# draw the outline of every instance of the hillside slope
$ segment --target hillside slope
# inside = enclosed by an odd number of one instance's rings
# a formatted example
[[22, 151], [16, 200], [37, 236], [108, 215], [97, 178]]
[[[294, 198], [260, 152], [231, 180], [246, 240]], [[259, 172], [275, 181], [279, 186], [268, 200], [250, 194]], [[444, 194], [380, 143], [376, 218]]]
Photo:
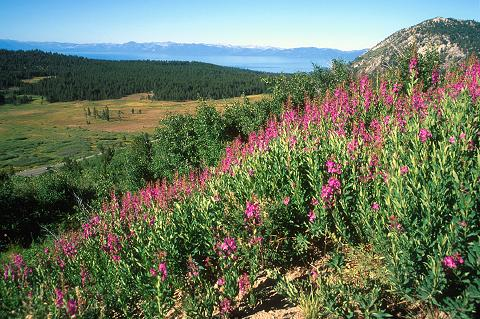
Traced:
[[[379, 90], [365, 77], [347, 87], [341, 87], [314, 104], [307, 104], [301, 113], [288, 108], [279, 119], [272, 119], [263, 130], [250, 135], [246, 144], [238, 140], [226, 148], [224, 157], [218, 166], [150, 186], [135, 194], [127, 193], [121, 198], [113, 196], [76, 231], [19, 254], [13, 254], [3, 268], [3, 277], [0, 281], [0, 317], [94, 318], [99, 317], [237, 318], [246, 316], [271, 295], [263, 289], [269, 281], [281, 295], [300, 307], [305, 318], [326, 318], [415, 317], [476, 318], [480, 301], [480, 217], [477, 210], [480, 205], [480, 153], [479, 148], [480, 66], [478, 62], [442, 79], [437, 88], [424, 92], [414, 89], [410, 96], [396, 90], [398, 83], [382, 83]], [[298, 277], [283, 275], [295, 266], [301, 266]]]
[[419, 53], [423, 53], [430, 49], [437, 50], [440, 54], [442, 61], [446, 64], [450, 65], [474, 53], [478, 56], [480, 52], [480, 23], [473, 20], [461, 20], [437, 17], [436, 18], [424, 21], [414, 26], [397, 31], [356, 59], [352, 64], [359, 71], [365, 73], [369, 73], [383, 70], [390, 67], [394, 64], [396, 56], [403, 53], [403, 51], [413, 45], [415, 45]]

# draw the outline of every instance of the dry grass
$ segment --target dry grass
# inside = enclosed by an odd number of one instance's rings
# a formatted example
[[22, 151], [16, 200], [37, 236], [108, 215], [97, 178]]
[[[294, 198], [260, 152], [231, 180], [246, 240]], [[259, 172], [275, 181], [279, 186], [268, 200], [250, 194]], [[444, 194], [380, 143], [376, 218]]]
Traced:
[[[11, 166], [18, 170], [57, 162], [65, 157], [82, 157], [96, 152], [96, 146], [99, 142], [112, 143], [128, 140], [132, 134], [142, 132], [152, 133], [161, 119], [173, 114], [193, 114], [199, 105], [198, 101], [173, 102], [169, 101], [152, 101], [147, 99], [147, 93], [133, 95], [118, 99], [95, 101], [81, 101], [49, 103], [37, 98], [31, 103], [22, 105], [5, 105], [0, 108], [0, 167]], [[231, 99], [207, 101], [221, 111], [228, 105], [241, 100], [241, 98], [229, 98]], [[107, 105], [110, 111], [110, 121], [94, 118], [93, 113], [95, 107], [100, 113]], [[255, 95], [247, 97], [253, 102], [262, 99], [266, 95]], [[90, 108], [92, 116], [85, 117], [86, 108]], [[120, 118], [117, 116], [120, 110]]]

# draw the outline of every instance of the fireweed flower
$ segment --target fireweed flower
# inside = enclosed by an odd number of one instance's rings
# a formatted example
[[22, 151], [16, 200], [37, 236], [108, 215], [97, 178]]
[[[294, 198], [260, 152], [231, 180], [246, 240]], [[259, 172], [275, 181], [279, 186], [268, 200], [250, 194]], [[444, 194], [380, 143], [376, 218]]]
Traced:
[[460, 132], [459, 138], [461, 139], [465, 139], [466, 135], [463, 131], [461, 134]]
[[452, 135], [449, 139], [449, 143], [454, 144], [456, 141], [455, 137], [453, 136]]
[[249, 277], [247, 273], [243, 273], [238, 279], [238, 285], [240, 294], [244, 294], [244, 293], [248, 292], [251, 286]]
[[230, 237], [226, 237], [223, 242], [223, 243], [220, 244], [220, 248], [223, 253], [225, 256], [229, 256], [235, 253], [237, 248], [236, 243], [234, 238]]
[[220, 309], [221, 314], [228, 314], [233, 310], [230, 299], [226, 298], [224, 298], [220, 303], [219, 307]]
[[416, 74], [417, 70], [416, 69], [418, 62], [417, 58], [416, 57], [412, 57], [409, 64], [409, 73], [414, 74]]
[[401, 231], [403, 230], [403, 226], [399, 223], [397, 217], [393, 215], [392, 214], [389, 218], [389, 222], [388, 228], [391, 230]]
[[222, 277], [218, 279], [217, 282], [216, 282], [219, 287], [223, 286], [225, 283], [225, 279]]
[[13, 262], [17, 269], [20, 269], [24, 267], [25, 265], [25, 263], [22, 255], [18, 254], [15, 254], [13, 257]]
[[317, 272], [316, 268], [312, 268], [310, 272], [310, 278], [312, 282], [316, 282], [319, 276], [318, 271]]
[[283, 203], [286, 207], [288, 205], [290, 201], [290, 197], [288, 196], [287, 196], [283, 199]]
[[450, 256], [445, 256], [442, 262], [443, 266], [448, 269], [454, 269], [456, 268], [460, 265], [464, 263], [464, 261], [461, 255], [457, 252]]
[[155, 268], [150, 268], [150, 274], [152, 277], [156, 277], [157, 275], [157, 270], [156, 272]]
[[327, 184], [322, 186], [321, 195], [321, 197], [324, 202], [326, 207], [332, 206], [335, 194], [339, 193], [340, 191], [340, 186], [341, 186], [340, 182], [337, 178], [333, 177], [330, 177]]
[[328, 160], [325, 164], [327, 168], [327, 172], [331, 174], [338, 174], [338, 175], [342, 174], [341, 166], [342, 165], [331, 160]]
[[424, 143], [433, 136], [432, 135], [427, 129], [422, 128], [419, 132], [419, 138], [422, 143]]
[[248, 200], [246, 203], [246, 208], [244, 214], [245, 215], [244, 220], [247, 223], [251, 222], [255, 225], [257, 225], [261, 224], [260, 208], [259, 207], [258, 203], [252, 203]]
[[82, 287], [84, 287], [87, 280], [89, 276], [89, 274], [87, 270], [83, 267], [81, 267], [81, 271], [80, 271]]
[[255, 245], [259, 243], [262, 243], [263, 239], [263, 237], [259, 236], [254, 236], [250, 239], [249, 243], [252, 245]]
[[308, 213], [308, 218], [310, 223], [314, 222], [314, 221], [316, 218], [316, 216], [313, 210], [310, 210]]
[[165, 262], [163, 262], [159, 264], [158, 269], [159, 273], [161, 276], [161, 281], [165, 281], [167, 278], [167, 267]]
[[337, 178], [333, 177], [331, 177], [328, 181], [328, 186], [329, 186], [334, 190], [336, 191], [339, 190], [341, 185], [339, 180]]
[[70, 316], [74, 316], [77, 312], [77, 302], [73, 299], [69, 299], [67, 303], [67, 312]]
[[314, 196], [311, 200], [311, 205], [315, 206], [319, 204], [319, 202]]
[[56, 299], [55, 303], [57, 308], [62, 308], [64, 304], [64, 295], [62, 290], [58, 288], [56, 288], [55, 291]]
[[409, 171], [409, 170], [408, 166], [402, 166], [400, 169], [401, 176], [402, 175], [404, 175], [408, 173]]
[[372, 210], [376, 212], [379, 211], [380, 207], [380, 205], [376, 202], [374, 202], [371, 206]]
[[432, 72], [431, 79], [432, 84], [434, 85], [438, 83], [439, 81], [439, 71], [438, 69], [434, 69]]

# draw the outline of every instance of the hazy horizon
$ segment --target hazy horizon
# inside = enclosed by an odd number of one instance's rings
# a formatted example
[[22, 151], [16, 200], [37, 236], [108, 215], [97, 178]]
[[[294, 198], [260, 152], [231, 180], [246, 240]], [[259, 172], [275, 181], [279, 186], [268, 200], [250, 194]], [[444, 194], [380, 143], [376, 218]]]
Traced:
[[203, 1], [144, 1], [137, 3], [110, 0], [98, 2], [87, 0], [79, 2], [67, 2], [58, 0], [28, 1], [4, 1], [0, 6], [0, 38], [32, 42], [52, 42], [86, 44], [104, 43], [121, 44], [133, 41], [138, 43], [165, 42], [224, 45], [250, 47], [296, 48], [300, 47], [333, 48], [341, 50], [354, 50], [370, 48], [394, 32], [437, 16], [480, 21], [480, 0], [440, 1], [417, 1], [387, 2], [379, 0], [362, 2], [344, 0], [333, 2], [272, 0], [258, 1], [249, 0], [238, 3], [215, 0]]

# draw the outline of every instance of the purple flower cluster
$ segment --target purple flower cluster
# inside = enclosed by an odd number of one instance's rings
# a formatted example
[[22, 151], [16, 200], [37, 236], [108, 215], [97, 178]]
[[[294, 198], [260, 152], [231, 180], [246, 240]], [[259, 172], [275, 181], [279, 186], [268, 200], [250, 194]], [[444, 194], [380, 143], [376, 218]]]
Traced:
[[251, 286], [249, 277], [248, 273], [243, 273], [238, 279], [238, 283], [239, 291], [241, 295], [246, 293], [250, 290]]
[[259, 204], [255, 202], [246, 201], [246, 208], [244, 214], [244, 220], [246, 223], [250, 223], [254, 225], [260, 225], [262, 221], [261, 220]]
[[108, 232], [106, 240], [106, 244], [102, 247], [105, 252], [111, 256], [113, 261], [117, 262], [121, 259], [119, 254], [120, 254], [122, 247], [119, 237], [116, 235]]
[[334, 177], [330, 177], [327, 184], [322, 186], [321, 195], [321, 197], [326, 207], [330, 207], [334, 205], [334, 198], [336, 194], [340, 193], [340, 189], [341, 185], [339, 180], [338, 179]]
[[226, 257], [233, 256], [237, 249], [237, 246], [234, 238], [230, 237], [226, 237], [223, 242], [219, 243], [217, 243], [217, 250], [220, 255], [222, 255]]
[[335, 162], [331, 160], [327, 160], [327, 161], [325, 164], [327, 168], [327, 172], [331, 174], [338, 174], [338, 175], [342, 174], [342, 168], [341, 164]]
[[431, 132], [426, 129], [422, 128], [419, 132], [419, 138], [422, 143], [424, 143], [429, 139], [433, 136], [432, 135]]
[[450, 269], [454, 269], [463, 264], [464, 262], [463, 258], [462, 257], [459, 253], [455, 253], [455, 254], [449, 256], [445, 256], [442, 262], [443, 266], [446, 268]]

